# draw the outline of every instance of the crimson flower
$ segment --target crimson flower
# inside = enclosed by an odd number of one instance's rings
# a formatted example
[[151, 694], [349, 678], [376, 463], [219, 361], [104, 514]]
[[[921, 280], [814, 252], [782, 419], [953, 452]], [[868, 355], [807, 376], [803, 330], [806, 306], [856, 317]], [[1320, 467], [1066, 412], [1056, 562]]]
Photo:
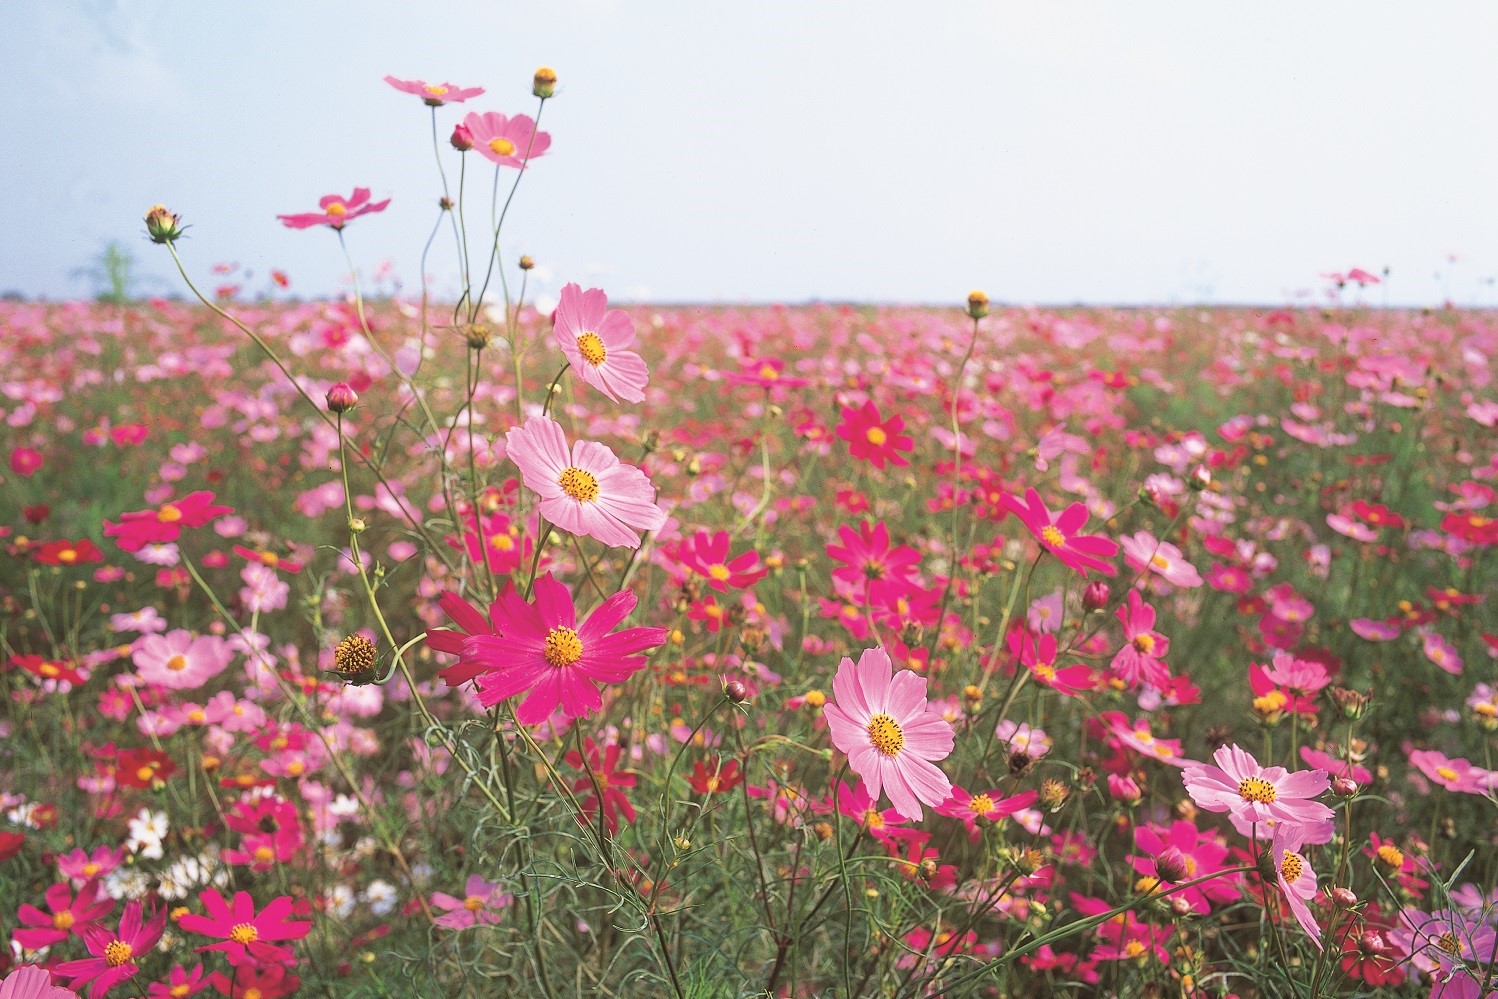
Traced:
[[1074, 503], [1058, 516], [1053, 516], [1035, 489], [1029, 488], [1023, 501], [1013, 496], [1005, 496], [1004, 503], [1030, 530], [1042, 547], [1065, 565], [1086, 577], [1090, 569], [1109, 576], [1116, 575], [1116, 568], [1103, 560], [1117, 555], [1118, 545], [1105, 537], [1078, 533], [1088, 519], [1087, 507], [1081, 502]]
[[743, 776], [739, 769], [738, 760], [729, 760], [725, 762], [715, 756], [710, 760], [699, 760], [696, 764], [692, 775], [689, 779], [690, 786], [699, 794], [711, 794], [724, 793], [731, 790], [742, 782]]
[[257, 963], [290, 963], [294, 957], [292, 949], [273, 945], [268, 941], [297, 940], [305, 937], [311, 928], [312, 923], [287, 920], [293, 909], [292, 898], [284, 896], [271, 901], [257, 916], [253, 899], [247, 891], [236, 892], [232, 904], [226, 902], [216, 889], [210, 888], [198, 895], [209, 915], [188, 914], [181, 917], [178, 924], [183, 930], [210, 937], [223, 937], [222, 942], [203, 946], [198, 951], [222, 950], [231, 964], [243, 964], [247, 955]]
[[371, 192], [368, 188], [356, 187], [349, 198], [334, 194], [326, 195], [319, 200], [320, 211], [276, 216], [286, 227], [300, 230], [326, 224], [335, 230], [340, 230], [349, 222], [358, 217], [383, 211], [390, 203], [389, 199], [379, 202], [371, 202]]
[[65, 566], [103, 562], [104, 555], [91, 540], [85, 538], [77, 541], [61, 540], [49, 542], [37, 549], [34, 556], [38, 562], [46, 565]]
[[847, 407], [842, 410], [842, 422], [836, 429], [837, 435], [849, 443], [850, 454], [855, 458], [868, 461], [881, 470], [887, 463], [904, 467], [910, 463], [898, 452], [913, 452], [914, 438], [901, 432], [905, 424], [898, 414], [883, 421], [872, 400], [866, 400], [861, 407]]
[[91, 958], [60, 963], [54, 970], [57, 974], [71, 978], [70, 985], [75, 991], [92, 981], [89, 993], [90, 999], [100, 999], [113, 987], [135, 976], [140, 970], [134, 959], [151, 951], [162, 936], [168, 912], [163, 908], [148, 922], [144, 922], [142, 905], [138, 902], [131, 902], [125, 906], [117, 932], [112, 932], [97, 924], [89, 926], [83, 937]]
[[233, 512], [233, 507], [213, 504], [214, 493], [207, 491], [198, 491], [150, 510], [122, 513], [119, 523], [104, 522], [104, 536], [115, 538], [119, 547], [126, 552], [137, 552], [149, 544], [161, 544], [177, 541], [182, 529], [202, 527], [219, 517]]
[[85, 683], [87, 678], [73, 667], [61, 661], [47, 660], [38, 655], [20, 655], [11, 657], [10, 664], [20, 668], [43, 680], [53, 680], [78, 685]]
[[617, 744], [609, 744], [601, 756], [595, 742], [590, 738], [584, 741], [587, 762], [575, 749], [565, 756], [565, 764], [583, 773], [572, 785], [573, 793], [582, 795], [580, 803], [586, 816], [591, 820], [597, 815], [601, 803], [604, 821], [611, 836], [618, 833], [618, 817], [621, 812], [628, 822], [635, 821], [636, 811], [621, 788], [633, 788], [637, 782], [634, 772], [617, 770], [621, 750]]

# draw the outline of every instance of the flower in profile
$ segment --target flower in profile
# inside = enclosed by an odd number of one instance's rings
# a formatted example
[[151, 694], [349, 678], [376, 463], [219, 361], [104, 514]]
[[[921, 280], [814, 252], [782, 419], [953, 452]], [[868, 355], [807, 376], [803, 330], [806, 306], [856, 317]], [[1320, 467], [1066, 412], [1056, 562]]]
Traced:
[[834, 745], [848, 756], [850, 767], [862, 778], [872, 799], [877, 800], [882, 789], [902, 816], [919, 821], [923, 816], [922, 805], [939, 806], [951, 796], [951, 784], [934, 762], [949, 756], [955, 740], [952, 726], [926, 701], [927, 680], [910, 670], [893, 671], [891, 661], [883, 648], [865, 649], [856, 666], [850, 658], [843, 658], [834, 679], [835, 702], [829, 701], [824, 709]]
[[704, 578], [709, 588], [724, 594], [731, 588], [740, 589], [752, 586], [769, 573], [769, 568], [760, 565], [758, 552], [752, 549], [731, 559], [731, 537], [727, 531], [720, 531], [710, 535], [705, 531], [700, 531], [688, 541], [682, 544], [678, 556], [681, 564]]
[[34, 557], [40, 564], [58, 566], [71, 566], [102, 562], [104, 558], [103, 554], [91, 540], [84, 538], [77, 541], [61, 540], [48, 542], [35, 551]]
[[577, 283], [568, 283], [562, 290], [555, 314], [553, 333], [561, 350], [573, 368], [577, 370], [585, 381], [614, 401], [637, 403], [644, 400], [648, 374], [647, 365], [637, 352], [631, 349], [635, 341], [634, 323], [629, 314], [620, 309], [607, 309], [607, 297], [602, 289], [594, 288], [583, 291]]
[[185, 914], [177, 922], [182, 930], [204, 936], [222, 938], [221, 942], [199, 947], [199, 951], [223, 951], [231, 964], [240, 965], [248, 957], [259, 963], [289, 963], [294, 956], [290, 948], [275, 946], [272, 941], [297, 940], [306, 936], [313, 925], [309, 922], [293, 921], [286, 918], [292, 913], [293, 903], [290, 897], [282, 896], [268, 903], [257, 915], [253, 899], [247, 891], [237, 892], [229, 904], [215, 888], [209, 888], [198, 896], [208, 915]]
[[898, 415], [893, 415], [886, 420], [882, 419], [872, 400], [867, 400], [859, 407], [845, 407], [842, 411], [842, 421], [836, 429], [837, 435], [848, 442], [851, 455], [856, 459], [868, 461], [881, 470], [887, 463], [899, 466], [910, 464], [899, 452], [913, 452], [914, 438], [902, 432], [905, 421]]
[[99, 900], [100, 884], [99, 879], [89, 879], [74, 897], [68, 883], [53, 884], [44, 895], [50, 914], [24, 903], [17, 914], [20, 925], [11, 934], [14, 941], [29, 950], [38, 950], [66, 940], [71, 935], [83, 936], [89, 926], [108, 915], [114, 906], [114, 900], [108, 896]]
[[551, 143], [550, 133], [537, 131], [535, 121], [525, 114], [509, 117], [499, 112], [470, 112], [463, 121], [475, 148], [481, 155], [500, 166], [524, 169], [528, 161], [546, 153]]
[[450, 929], [463, 929], [478, 925], [487, 925], [499, 922], [502, 915], [501, 910], [511, 902], [512, 896], [501, 891], [498, 883], [491, 883], [476, 875], [471, 875], [466, 882], [464, 898], [459, 899], [441, 892], [434, 893], [431, 898], [432, 907], [443, 910], [443, 915], [434, 917], [433, 921], [435, 925]]
[[637, 531], [653, 531], [664, 525], [667, 514], [656, 504], [654, 488], [644, 472], [632, 465], [623, 464], [606, 445], [591, 441], [576, 441], [569, 450], [561, 425], [545, 416], [533, 416], [522, 426], [510, 429], [506, 435], [507, 454], [520, 470], [525, 485], [540, 495], [539, 513], [551, 524], [574, 535], [592, 537], [610, 546], [637, 548], [642, 540]]
[[590, 737], [584, 741], [585, 758], [575, 750], [569, 751], [564, 758], [567, 765], [583, 773], [572, 783], [573, 793], [583, 795], [580, 801], [585, 815], [590, 821], [597, 816], [601, 805], [604, 821], [611, 835], [617, 834], [621, 813], [628, 822], [635, 821], [636, 811], [621, 788], [633, 788], [637, 782], [634, 772], [617, 770], [621, 749], [617, 744], [610, 743], [601, 755], [594, 741]]
[[1297, 829], [1291, 826], [1279, 825], [1274, 830], [1269, 858], [1273, 863], [1277, 884], [1297, 921], [1312, 940], [1318, 951], [1322, 950], [1320, 927], [1311, 914], [1306, 903], [1317, 893], [1317, 878], [1308, 860], [1297, 851], [1300, 845], [1296, 837]]
[[1085, 663], [1058, 668], [1055, 661], [1058, 653], [1058, 644], [1055, 634], [1045, 634], [1036, 639], [1027, 629], [1020, 627], [1011, 630], [1008, 639], [1009, 649], [1030, 672], [1037, 681], [1068, 696], [1076, 696], [1093, 688], [1094, 682], [1091, 669]]
[[1436, 750], [1411, 750], [1408, 754], [1409, 761], [1432, 781], [1453, 792], [1483, 795], [1494, 785], [1495, 774], [1476, 766], [1464, 758], [1451, 759]]
[[234, 512], [231, 507], [213, 504], [214, 494], [208, 491], [196, 491], [176, 500], [170, 501], [152, 510], [129, 512], [121, 514], [119, 523], [104, 522], [103, 534], [107, 537], [113, 537], [120, 548], [128, 552], [138, 552], [147, 545], [175, 542], [184, 528], [200, 528], [221, 516]]
[[1035, 489], [1029, 488], [1022, 500], [1007, 494], [1003, 500], [1004, 506], [1016, 515], [1032, 533], [1043, 548], [1068, 567], [1085, 576], [1090, 569], [1109, 576], [1117, 575], [1115, 567], [1102, 560], [1115, 556], [1119, 546], [1103, 536], [1079, 534], [1088, 519], [1087, 507], [1081, 502], [1074, 503], [1058, 515], [1053, 516]]
[[1023, 809], [1031, 807], [1037, 801], [1037, 791], [1028, 790], [1006, 798], [1002, 791], [997, 789], [973, 795], [959, 786], [953, 785], [949, 799], [933, 809], [938, 814], [962, 821], [972, 841], [976, 842], [981, 835], [980, 824], [997, 822]]
[[1123, 627], [1125, 643], [1110, 663], [1110, 668], [1132, 687], [1144, 682], [1158, 689], [1163, 688], [1169, 683], [1169, 672], [1163, 660], [1169, 650], [1169, 638], [1153, 630], [1156, 619], [1156, 609], [1143, 601], [1136, 589], [1128, 591], [1128, 605], [1119, 607], [1116, 614]]
[[786, 363], [778, 358], [765, 358], [761, 359], [743, 358], [741, 362], [741, 370], [724, 372], [724, 378], [731, 383], [762, 387], [767, 389], [803, 387], [810, 384], [809, 380], [801, 377], [784, 375]]
[[636, 654], [664, 643], [668, 633], [663, 628], [633, 628], [611, 633], [634, 609], [638, 598], [626, 589], [606, 599], [579, 626], [571, 593], [549, 573], [536, 579], [534, 604], [509, 589], [490, 608], [500, 634], [476, 634], [463, 641], [463, 661], [483, 665], [478, 678], [479, 698], [486, 707], [523, 692], [530, 692], [515, 714], [520, 723], [532, 726], [548, 719], [559, 707], [567, 718], [588, 716], [603, 705], [597, 684], [623, 682], [646, 665], [648, 658]]
[[75, 990], [90, 982], [89, 999], [100, 999], [112, 988], [136, 975], [140, 971], [135, 959], [150, 952], [162, 936], [168, 912], [163, 908], [147, 923], [140, 902], [130, 902], [125, 906], [117, 932], [112, 932], [97, 924], [90, 926], [83, 937], [91, 957], [57, 964], [55, 973], [71, 979], [70, 986]]
[[1155, 538], [1150, 532], [1141, 530], [1130, 537], [1123, 537], [1121, 544], [1128, 566], [1137, 569], [1147, 568], [1173, 585], [1185, 588], [1199, 587], [1203, 581], [1196, 569], [1175, 545]]
[[1333, 813], [1329, 807], [1312, 799], [1329, 789], [1330, 779], [1325, 771], [1309, 770], [1290, 773], [1282, 767], [1261, 767], [1252, 755], [1234, 745], [1223, 745], [1213, 756], [1216, 766], [1199, 763], [1188, 764], [1183, 771], [1183, 783], [1197, 805], [1209, 811], [1227, 812], [1238, 830], [1246, 836], [1254, 826], [1260, 838], [1269, 838], [1278, 824], [1286, 824], [1293, 829], [1312, 830], [1312, 834], [1301, 836], [1297, 842], [1325, 842], [1314, 835], [1333, 820]]
[[356, 187], [348, 198], [334, 194], [326, 195], [319, 200], [320, 211], [276, 216], [288, 228], [302, 230], [326, 224], [335, 230], [340, 230], [349, 222], [358, 217], [383, 211], [391, 203], [389, 199], [379, 202], [372, 202], [370, 188]]
[[447, 103], [459, 103], [484, 94], [485, 90], [481, 87], [463, 88], [451, 83], [432, 84], [422, 80], [402, 80], [388, 74], [382, 80], [400, 92], [417, 96], [427, 105], [435, 108]]
[[77, 993], [51, 984], [51, 975], [45, 967], [29, 965], [16, 968], [0, 982], [0, 999], [77, 999]]

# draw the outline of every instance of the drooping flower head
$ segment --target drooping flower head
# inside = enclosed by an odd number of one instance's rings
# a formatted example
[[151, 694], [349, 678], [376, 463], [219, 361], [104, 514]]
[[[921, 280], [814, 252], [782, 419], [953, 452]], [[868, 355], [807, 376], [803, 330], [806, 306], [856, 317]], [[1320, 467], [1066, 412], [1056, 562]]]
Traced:
[[420, 97], [427, 106], [439, 107], [446, 103], [459, 103], [486, 93], [483, 87], [463, 88], [451, 83], [432, 84], [422, 80], [402, 80], [388, 74], [383, 78], [385, 82], [400, 92]]
[[922, 805], [939, 806], [951, 796], [951, 784], [935, 763], [950, 754], [954, 743], [953, 727], [926, 701], [927, 679], [909, 670], [893, 671], [891, 661], [882, 648], [865, 649], [857, 664], [844, 657], [834, 678], [835, 703], [830, 701], [823, 707], [834, 745], [848, 756], [850, 767], [862, 777], [871, 797], [876, 800], [883, 789], [902, 816], [917, 820], [923, 818]]
[[645, 361], [631, 348], [635, 341], [634, 323], [629, 314], [621, 310], [607, 308], [607, 297], [602, 289], [594, 288], [583, 291], [577, 283], [568, 283], [562, 290], [553, 329], [557, 343], [571, 365], [586, 382], [616, 402], [622, 400], [632, 403], [643, 402], [649, 373]]
[[1115, 556], [1119, 546], [1105, 537], [1080, 533], [1088, 518], [1087, 506], [1079, 502], [1072, 504], [1059, 515], [1053, 516], [1035, 489], [1029, 488], [1022, 500], [1007, 494], [1003, 500], [1004, 506], [1018, 517], [1032, 533], [1043, 548], [1064, 564], [1085, 577], [1090, 570], [1110, 576], [1116, 575], [1116, 568], [1104, 560]]
[[548, 151], [551, 141], [550, 133], [537, 131], [535, 121], [525, 114], [509, 117], [499, 112], [470, 112], [463, 121], [475, 149], [484, 157], [500, 166], [523, 169], [528, 161], [539, 157]]
[[556, 421], [538, 415], [506, 433], [507, 453], [520, 470], [525, 486], [541, 496], [540, 513], [551, 524], [574, 535], [593, 537], [611, 546], [636, 548], [642, 542], [638, 531], [659, 529], [666, 521], [666, 513], [656, 504], [653, 485], [640, 468], [622, 463], [606, 445], [591, 441], [576, 441], [569, 450], [563, 430]]
[[349, 222], [364, 215], [381, 212], [389, 205], [390, 199], [372, 203], [370, 188], [356, 187], [348, 198], [332, 193], [319, 199], [319, 211], [276, 216], [288, 228], [302, 230], [325, 224], [335, 230], [340, 230]]

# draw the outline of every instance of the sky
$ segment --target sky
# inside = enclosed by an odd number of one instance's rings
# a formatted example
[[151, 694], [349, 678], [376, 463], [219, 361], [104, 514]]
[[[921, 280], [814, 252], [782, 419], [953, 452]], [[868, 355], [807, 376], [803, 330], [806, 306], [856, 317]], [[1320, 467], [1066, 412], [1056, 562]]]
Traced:
[[[457, 164], [445, 138], [465, 110], [534, 114], [532, 70], [552, 65], [561, 81], [541, 120], [553, 150], [528, 169], [505, 227], [504, 256], [533, 255], [544, 297], [574, 280], [625, 301], [961, 302], [972, 287], [1012, 303], [1282, 303], [1321, 293], [1324, 273], [1358, 268], [1391, 274], [1368, 302], [1498, 304], [1498, 131], [1487, 118], [1498, 86], [1498, 4], [1386, 2], [1240, 5], [1167, 2], [1083, 3], [583, 0], [390, 0], [205, 3], [200, 0], [59, 0], [0, 7], [0, 59], [12, 81], [0, 127], [0, 290], [63, 298], [93, 291], [80, 272], [114, 238], [135, 254], [145, 293], [181, 290], [163, 250], [144, 241], [142, 214], [162, 201], [192, 226], [181, 248], [192, 276], [213, 286], [212, 264], [235, 261], [247, 289], [280, 267], [303, 296], [339, 294], [346, 268], [332, 233], [283, 229], [275, 215], [315, 209], [319, 196], [367, 185], [391, 208], [347, 227], [348, 246], [366, 280], [384, 263], [412, 291], [440, 192], [426, 107], [382, 82], [384, 75], [484, 86], [485, 96], [437, 112], [450, 178]], [[458, 285], [452, 235], [443, 235], [426, 268], [434, 291], [451, 296]], [[492, 171], [469, 153], [468, 218], [482, 229]]]

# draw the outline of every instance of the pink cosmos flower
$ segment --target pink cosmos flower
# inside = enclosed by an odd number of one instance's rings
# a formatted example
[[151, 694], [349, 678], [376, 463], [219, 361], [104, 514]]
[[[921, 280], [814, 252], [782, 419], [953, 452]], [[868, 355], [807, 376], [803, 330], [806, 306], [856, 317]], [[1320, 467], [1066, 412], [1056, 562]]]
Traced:
[[905, 421], [898, 415], [893, 415], [886, 420], [882, 419], [872, 400], [866, 400], [861, 407], [845, 407], [842, 411], [842, 421], [836, 429], [837, 435], [848, 442], [851, 455], [856, 459], [868, 461], [881, 470], [887, 463], [904, 467], [910, 463], [898, 452], [911, 452], [914, 446], [914, 437], [901, 433]]
[[[1169, 849], [1177, 850], [1184, 865], [1183, 882], [1191, 881], [1224, 869], [1229, 849], [1209, 832], [1204, 833], [1190, 820], [1177, 820], [1167, 829], [1152, 825], [1135, 827], [1135, 845], [1143, 853], [1127, 858], [1135, 870], [1142, 875], [1160, 877], [1156, 861]], [[1182, 897], [1198, 915], [1209, 915], [1214, 904], [1222, 904], [1240, 898], [1237, 876], [1225, 876], [1186, 888], [1176, 888], [1171, 897]]]
[[1169, 639], [1153, 630], [1157, 614], [1153, 607], [1143, 601], [1136, 589], [1128, 591], [1128, 605], [1117, 609], [1117, 616], [1122, 625], [1126, 644], [1116, 653], [1109, 667], [1132, 687], [1144, 682], [1158, 689], [1166, 686], [1170, 679], [1168, 670], [1163, 660], [1169, 650]]
[[1037, 791], [1030, 790], [1006, 798], [1002, 791], [997, 789], [974, 795], [959, 786], [953, 785], [950, 797], [934, 809], [940, 815], [961, 820], [973, 842], [977, 841], [982, 833], [978, 824], [997, 822], [1023, 809], [1031, 807], [1038, 798]]
[[842, 544], [827, 544], [826, 551], [828, 557], [843, 564], [831, 572], [832, 579], [866, 587], [871, 600], [877, 600], [890, 590], [905, 592], [915, 583], [920, 553], [909, 545], [892, 546], [889, 531], [883, 519], [873, 524], [866, 520], [860, 522], [856, 528], [846, 524], [838, 526], [838, 534]]
[[1315, 694], [1328, 685], [1331, 679], [1324, 664], [1311, 660], [1300, 659], [1283, 652], [1277, 652], [1273, 658], [1271, 667], [1265, 670], [1265, 676], [1275, 684], [1289, 688], [1303, 694]]
[[1131, 537], [1124, 537], [1121, 542], [1128, 566], [1137, 569], [1147, 568], [1173, 585], [1185, 588], [1201, 586], [1203, 581], [1194, 566], [1186, 560], [1179, 548], [1167, 542], [1158, 540], [1149, 531], [1138, 531]]
[[1308, 746], [1303, 746], [1298, 750], [1302, 760], [1309, 768], [1326, 770], [1331, 778], [1346, 777], [1361, 785], [1370, 784], [1373, 776], [1370, 771], [1358, 764]]
[[1333, 820], [1332, 809], [1312, 799], [1329, 789], [1330, 780], [1325, 771], [1311, 770], [1289, 773], [1282, 767], [1261, 767], [1253, 756], [1234, 745], [1224, 745], [1213, 755], [1216, 767], [1201, 763], [1192, 763], [1183, 770], [1183, 783], [1197, 805], [1209, 811], [1228, 812], [1236, 828], [1246, 836], [1256, 826], [1260, 838], [1270, 838], [1276, 825], [1285, 824], [1293, 828], [1310, 827], [1318, 831]]
[[9, 462], [12, 471], [24, 478], [28, 478], [35, 474], [43, 465], [45, 461], [43, 454], [33, 448], [23, 447], [18, 447], [12, 450]]
[[79, 848], [58, 857], [59, 874], [68, 878], [76, 885], [80, 885], [94, 878], [102, 878], [116, 870], [124, 858], [125, 850], [124, 846], [113, 848], [99, 845], [90, 854]]
[[170, 969], [166, 982], [154, 982], [149, 985], [146, 999], [180, 999], [200, 993], [208, 987], [211, 980], [200, 962], [190, 972], [181, 965], [175, 965]]
[[[892, 808], [880, 810], [876, 799], [870, 795], [863, 781], [856, 781], [852, 788], [845, 782], [838, 782], [836, 802], [839, 813], [856, 823], [877, 839], [883, 840], [890, 832], [891, 827], [902, 825], [907, 819], [897, 810]], [[830, 810], [832, 803], [830, 797], [825, 806], [813, 805], [816, 811]]]
[[1092, 670], [1085, 663], [1058, 668], [1055, 661], [1058, 653], [1058, 644], [1055, 634], [1041, 635], [1038, 640], [1025, 628], [1011, 629], [1008, 639], [1008, 648], [1030, 672], [1037, 681], [1068, 696], [1076, 696], [1094, 687]]
[[433, 893], [431, 900], [432, 907], [444, 910], [444, 914], [433, 919], [435, 925], [450, 929], [463, 929], [478, 925], [487, 925], [499, 922], [502, 915], [501, 910], [509, 904], [512, 899], [510, 895], [500, 891], [498, 883], [489, 883], [476, 874], [467, 879], [464, 899], [459, 899], [441, 892]]
[[[455, 593], [444, 592], [438, 600], [439, 605], [459, 629], [434, 628], [427, 631], [425, 640], [428, 647], [435, 651], [460, 657], [459, 662], [440, 670], [439, 674], [448, 686], [458, 686], [475, 678], [487, 668], [479, 661], [462, 659], [464, 639], [476, 635], [501, 635], [498, 622], [499, 606], [498, 601], [491, 603], [487, 616]], [[502, 596], [515, 593], [513, 583], [506, 580]]]
[[51, 975], [44, 967], [29, 965], [15, 969], [0, 982], [0, 999], [77, 999], [77, 993], [51, 984]]
[[1491, 785], [1494, 775], [1488, 771], [1474, 765], [1465, 758], [1451, 759], [1435, 750], [1411, 750], [1408, 754], [1409, 761], [1431, 780], [1453, 792], [1484, 795]]
[[70, 986], [75, 990], [90, 982], [89, 999], [100, 999], [113, 987], [135, 976], [140, 971], [135, 959], [149, 953], [162, 936], [168, 912], [164, 907], [148, 922], [144, 921], [140, 902], [129, 902], [125, 908], [116, 934], [96, 924], [89, 927], [85, 935], [85, 944], [92, 957], [58, 964], [54, 969], [57, 974], [71, 978]]
[[358, 217], [383, 211], [390, 203], [389, 199], [379, 202], [371, 202], [371, 192], [369, 188], [356, 187], [349, 198], [334, 194], [326, 195], [319, 200], [320, 211], [276, 216], [288, 228], [302, 230], [326, 224], [335, 230], [340, 230], [349, 222]]
[[634, 323], [629, 314], [621, 310], [607, 308], [607, 297], [602, 289], [593, 288], [583, 292], [577, 283], [568, 283], [562, 290], [552, 332], [567, 360], [586, 382], [613, 400], [637, 403], [644, 400], [648, 374], [647, 363], [631, 348], [635, 341]]
[[1004, 506], [1016, 515], [1033, 534], [1042, 547], [1065, 565], [1084, 576], [1092, 569], [1110, 577], [1117, 574], [1114, 566], [1102, 560], [1115, 556], [1118, 550], [1117, 544], [1103, 536], [1083, 535], [1079, 533], [1088, 518], [1087, 506], [1079, 502], [1072, 504], [1058, 516], [1053, 516], [1035, 489], [1029, 488], [1023, 500], [1007, 494], [1003, 500]]
[[906, 669], [894, 674], [889, 657], [882, 648], [865, 649], [856, 666], [850, 658], [843, 659], [833, 681], [835, 702], [829, 701], [823, 709], [834, 745], [848, 756], [850, 767], [863, 778], [870, 795], [876, 800], [883, 789], [901, 815], [914, 821], [923, 818], [922, 803], [933, 806], [943, 804], [951, 795], [951, 784], [934, 762], [950, 754], [955, 740], [952, 726], [926, 701], [927, 680]]
[[71, 935], [83, 936], [89, 926], [108, 915], [114, 906], [114, 900], [107, 895], [100, 901], [100, 881], [90, 878], [78, 892], [75, 898], [67, 883], [54, 884], [44, 893], [50, 915], [28, 904], [23, 904], [18, 911], [18, 919], [22, 926], [15, 929], [11, 935], [15, 942], [30, 950], [38, 950], [66, 940]]
[[481, 95], [486, 91], [480, 87], [463, 88], [450, 83], [432, 84], [422, 80], [402, 80], [388, 74], [382, 79], [400, 92], [420, 97], [427, 106], [439, 107], [446, 103], [459, 103]]
[[509, 429], [506, 438], [507, 454], [519, 468], [525, 485], [540, 495], [539, 513], [550, 523], [571, 534], [592, 537], [610, 546], [636, 548], [641, 544], [640, 530], [655, 531], [665, 524], [666, 513], [657, 505], [650, 480], [639, 468], [622, 463], [606, 445], [591, 441], [576, 441], [569, 452], [562, 426], [545, 416], [535, 416], [520, 427]]
[[769, 569], [760, 565], [758, 551], [750, 550], [730, 559], [731, 537], [726, 530], [710, 535], [705, 531], [699, 531], [692, 539], [682, 545], [678, 557], [682, 564], [704, 578], [709, 588], [724, 594], [731, 588], [740, 589], [752, 586], [769, 573]]
[[1106, 727], [1107, 734], [1122, 746], [1162, 763], [1183, 768], [1192, 764], [1184, 756], [1180, 740], [1157, 737], [1153, 734], [1148, 718], [1141, 716], [1131, 725], [1122, 711], [1103, 712], [1099, 717]]
[[551, 143], [550, 133], [536, 131], [536, 122], [525, 114], [509, 117], [499, 112], [470, 112], [462, 123], [471, 136], [475, 148], [481, 155], [500, 166], [524, 169], [528, 161], [546, 153]]
[[126, 552], [137, 552], [149, 544], [162, 544], [177, 541], [183, 528], [198, 528], [225, 514], [232, 513], [232, 507], [213, 504], [214, 494], [208, 491], [198, 491], [161, 505], [157, 509], [123, 513], [119, 523], [104, 522], [103, 534], [107, 537], [114, 537], [119, 547]]
[[1308, 860], [1296, 851], [1300, 846], [1295, 836], [1297, 829], [1282, 824], [1275, 828], [1270, 849], [1278, 886], [1297, 921], [1312, 940], [1318, 951], [1322, 950], [1320, 927], [1311, 914], [1306, 903], [1317, 893], [1317, 878]]
[[234, 654], [226, 641], [213, 635], [195, 636], [189, 631], [179, 629], [164, 635], [147, 635], [140, 640], [133, 654], [133, 660], [142, 679], [155, 686], [175, 690], [195, 689], [226, 669]]
[[1421, 636], [1423, 652], [1430, 661], [1452, 675], [1461, 675], [1464, 663], [1455, 646], [1434, 630], [1424, 630]]
[[1360, 618], [1349, 621], [1349, 628], [1360, 637], [1372, 641], [1390, 641], [1402, 635], [1402, 628], [1395, 622]]
[[189, 913], [179, 918], [178, 925], [185, 931], [211, 937], [222, 937], [222, 942], [198, 947], [199, 951], [223, 951], [231, 964], [242, 964], [247, 956], [259, 963], [290, 963], [294, 956], [290, 948], [276, 946], [269, 941], [296, 940], [304, 938], [311, 929], [312, 923], [287, 920], [294, 906], [291, 897], [282, 896], [268, 903], [257, 916], [253, 899], [247, 891], [236, 892], [230, 905], [215, 888], [209, 888], [198, 896], [209, 915]]
[[634, 628], [610, 634], [634, 609], [638, 600], [630, 590], [619, 591], [603, 602], [579, 626], [571, 593], [549, 573], [536, 579], [534, 605], [512, 590], [503, 594], [490, 609], [501, 635], [479, 634], [463, 640], [463, 659], [485, 666], [478, 679], [480, 701], [487, 706], [526, 691], [531, 691], [515, 715], [522, 724], [535, 725], [549, 718], [559, 707], [567, 718], [585, 717], [602, 707], [602, 699], [596, 684], [623, 682], [646, 665], [648, 658], [635, 654], [666, 642], [667, 631], [660, 628]]

